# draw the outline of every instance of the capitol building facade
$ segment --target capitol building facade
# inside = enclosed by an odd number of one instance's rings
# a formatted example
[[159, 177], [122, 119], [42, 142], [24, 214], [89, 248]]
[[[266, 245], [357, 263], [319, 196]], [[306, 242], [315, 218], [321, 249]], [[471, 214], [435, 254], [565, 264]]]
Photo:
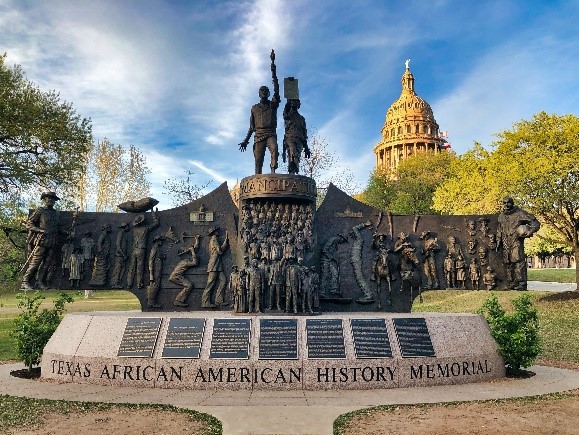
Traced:
[[376, 156], [376, 171], [391, 173], [391, 177], [395, 177], [395, 170], [401, 161], [420, 152], [427, 152], [440, 153], [446, 146], [444, 136], [439, 130], [439, 126], [434, 117], [433, 111], [428, 103], [416, 94], [414, 87], [414, 77], [411, 72], [407, 60], [406, 69], [401, 79], [402, 91], [400, 96], [389, 108], [386, 115], [386, 120], [382, 129], [382, 140], [373, 148]]

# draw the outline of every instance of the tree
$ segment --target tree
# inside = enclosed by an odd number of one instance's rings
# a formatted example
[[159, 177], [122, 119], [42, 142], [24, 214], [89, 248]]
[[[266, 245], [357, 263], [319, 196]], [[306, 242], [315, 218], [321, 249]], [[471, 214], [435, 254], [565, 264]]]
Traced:
[[[496, 149], [492, 156], [492, 163], [495, 175], [500, 185], [508, 186], [507, 190], [520, 205], [536, 215], [545, 223], [555, 230], [561, 241], [573, 249], [575, 258], [579, 257], [579, 117], [571, 114], [561, 116], [540, 112], [529, 121], [523, 120], [515, 124], [512, 130], [505, 130], [497, 135], [499, 139], [495, 144]], [[576, 278], [579, 283], [579, 267]]]
[[138, 199], [150, 195], [150, 182], [146, 179], [151, 170], [147, 167], [146, 159], [140, 150], [131, 144], [127, 150], [121, 145], [115, 145], [105, 138], [90, 147], [83, 158], [87, 170], [78, 177], [76, 185], [68, 193], [75, 201], [82, 211], [93, 210], [97, 212], [109, 211], [114, 212], [118, 211], [117, 205], [125, 201]]
[[[511, 195], [517, 204], [536, 215], [539, 220], [552, 228], [557, 236], [556, 241], [570, 247], [573, 251], [575, 258], [579, 258], [579, 179], [579, 118], [572, 114], [559, 116], [540, 112], [530, 120], [523, 120], [514, 124], [512, 129], [503, 131], [497, 134], [498, 139], [493, 144], [493, 151], [479, 154], [476, 168], [483, 168], [479, 173], [467, 167], [453, 173], [450, 180], [440, 186], [440, 192], [436, 192], [437, 208], [446, 212], [460, 212], [468, 209], [483, 211], [494, 200], [497, 206], [493, 211], [497, 211], [500, 198]], [[457, 192], [463, 191], [468, 200], [459, 207], [452, 207], [452, 196], [445, 196], [443, 190], [451, 190], [452, 185]], [[475, 176], [482, 187], [475, 192], [472, 181]], [[579, 283], [579, 268], [577, 268], [577, 279]], [[488, 202], [485, 206], [485, 197]]]
[[339, 158], [335, 152], [330, 150], [328, 141], [322, 137], [315, 130], [308, 144], [310, 151], [310, 158], [304, 158], [301, 164], [303, 174], [314, 179], [319, 187], [326, 188], [331, 183], [348, 193], [353, 193], [357, 188], [353, 181], [354, 179], [353, 175], [347, 167], [340, 167]]
[[0, 56], [0, 195], [11, 194], [30, 187], [40, 187], [54, 190], [60, 186], [73, 183], [79, 172], [83, 170], [83, 156], [90, 145], [92, 138], [90, 120], [77, 115], [71, 104], [60, 100], [59, 94], [54, 91], [43, 92], [34, 84], [26, 79], [20, 66], [9, 67], [5, 64], [6, 54]]
[[356, 199], [362, 202], [384, 210], [389, 210], [392, 202], [396, 195], [396, 183], [389, 171], [374, 170], [370, 175], [368, 184], [363, 192], [355, 196]]
[[200, 186], [194, 183], [192, 179], [195, 172], [189, 169], [186, 172], [186, 179], [174, 177], [164, 181], [164, 191], [172, 197], [173, 205], [177, 207], [188, 203], [202, 196], [203, 192], [212, 182], [212, 179]]
[[563, 243], [561, 243], [561, 238], [557, 235], [552, 227], [544, 225], [539, 230], [533, 237], [525, 241], [525, 253], [530, 256], [537, 256], [541, 263], [542, 267], [545, 267], [545, 261], [549, 256], [556, 256], [558, 261], [562, 261], [563, 257], [572, 255], [573, 251], [570, 247]]
[[5, 286], [13, 286], [16, 291], [16, 285], [21, 285], [18, 276], [25, 260], [26, 231], [22, 224], [26, 217], [25, 211], [26, 205], [21, 197], [14, 194], [10, 196], [5, 195], [0, 201], [0, 281]]
[[306, 176], [318, 180], [324, 173], [335, 165], [337, 158], [335, 153], [331, 153], [328, 149], [329, 144], [325, 138], [321, 137], [316, 133], [314, 133], [308, 142], [308, 146], [310, 150], [310, 157], [302, 159], [300, 171]]
[[351, 171], [346, 167], [341, 167], [339, 163], [339, 158], [335, 152], [330, 150], [328, 141], [314, 130], [314, 132], [308, 141], [308, 146], [310, 150], [310, 158], [303, 158], [300, 164], [300, 172], [304, 175], [314, 179], [317, 187], [317, 205], [319, 206], [324, 199], [326, 190], [330, 183], [349, 194], [353, 194], [358, 190], [358, 186], [354, 183], [354, 177]]
[[389, 210], [393, 213], [411, 215], [436, 213], [433, 209], [433, 195], [438, 186], [445, 181], [449, 174], [449, 168], [456, 157], [453, 151], [445, 151], [440, 153], [420, 153], [401, 161], [394, 173], [386, 171], [374, 171], [371, 175], [368, 185], [363, 194], [359, 196], [360, 200], [370, 205], [380, 208]]
[[493, 172], [489, 159], [491, 152], [482, 147], [481, 143], [475, 142], [473, 148], [462, 155], [457, 157], [451, 162], [448, 176], [436, 189], [433, 195], [433, 210], [443, 214], [491, 214], [501, 212], [501, 201], [504, 196], [504, 190], [493, 176]]

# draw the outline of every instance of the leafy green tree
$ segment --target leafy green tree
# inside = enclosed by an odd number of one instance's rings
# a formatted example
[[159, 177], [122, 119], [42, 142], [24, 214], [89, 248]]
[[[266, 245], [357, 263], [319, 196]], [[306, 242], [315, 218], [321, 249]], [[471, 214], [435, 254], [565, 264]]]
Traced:
[[25, 211], [27, 206], [22, 198], [15, 194], [10, 195], [5, 195], [0, 201], [0, 281], [3, 285], [1, 290], [5, 290], [11, 288], [15, 289], [20, 283], [18, 276], [25, 260], [24, 250], [26, 242], [26, 231], [22, 224], [26, 217]]
[[[449, 180], [441, 185], [435, 195], [436, 209], [450, 213], [477, 212], [486, 212], [495, 211], [490, 206], [494, 200], [498, 207], [502, 197], [512, 196], [517, 204], [536, 215], [539, 220], [553, 229], [555, 242], [564, 244], [573, 250], [574, 257], [579, 259], [579, 174], [579, 118], [572, 114], [559, 116], [540, 112], [530, 120], [523, 120], [514, 124], [512, 129], [506, 130], [497, 134], [498, 139], [493, 144], [494, 151], [488, 152], [475, 148], [476, 165], [472, 167], [466, 166], [460, 170], [454, 171]], [[461, 191], [465, 197], [465, 203], [458, 207], [452, 205]], [[484, 188], [476, 191], [472, 184], [473, 179]], [[448, 195], [443, 191], [454, 191], [459, 192], [456, 196]], [[472, 162], [471, 156], [462, 161]], [[577, 268], [577, 278], [579, 278], [579, 268]]]
[[371, 175], [367, 188], [359, 197], [361, 201], [379, 208], [387, 209], [396, 214], [412, 215], [417, 214], [435, 214], [433, 207], [433, 195], [438, 186], [446, 180], [449, 174], [449, 169], [456, 156], [454, 152], [446, 151], [439, 153], [419, 153], [402, 161], [394, 173], [374, 171]]
[[455, 158], [450, 164], [448, 177], [437, 187], [433, 195], [433, 209], [442, 214], [491, 214], [501, 212], [501, 201], [505, 194], [504, 186], [501, 186], [496, 178], [490, 160], [491, 152], [482, 147], [481, 143], [475, 142], [473, 148], [462, 155]]
[[6, 54], [0, 56], [0, 195], [12, 194], [30, 187], [55, 188], [74, 182], [79, 172], [83, 170], [83, 157], [92, 140], [90, 120], [77, 115], [71, 104], [60, 100], [59, 94], [54, 91], [44, 92], [26, 78], [20, 66], [10, 67], [6, 65]]
[[22, 311], [15, 320], [13, 329], [11, 335], [15, 340], [17, 353], [19, 357], [26, 365], [30, 371], [33, 365], [38, 365], [44, 348], [60, 323], [64, 312], [66, 303], [72, 303], [74, 300], [70, 294], [60, 293], [58, 297], [54, 302], [54, 308], [40, 310], [40, 305], [45, 298], [38, 292], [32, 293], [24, 292], [17, 295], [19, 301], [18, 306]]
[[561, 239], [552, 227], [544, 225], [540, 229], [532, 238], [525, 240], [525, 254], [532, 256], [536, 256], [543, 262], [547, 257], [552, 256], [560, 257], [573, 255], [573, 249], [561, 241]]
[[368, 184], [363, 192], [354, 196], [355, 199], [378, 208], [385, 210], [390, 210], [390, 206], [396, 195], [396, 182], [392, 178], [390, 172], [375, 170], [370, 175]]

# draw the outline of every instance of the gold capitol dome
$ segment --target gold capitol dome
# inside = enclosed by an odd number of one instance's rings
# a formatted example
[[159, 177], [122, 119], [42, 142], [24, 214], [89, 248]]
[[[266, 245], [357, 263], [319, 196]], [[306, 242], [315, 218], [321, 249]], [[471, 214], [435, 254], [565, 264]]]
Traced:
[[386, 120], [382, 129], [382, 138], [373, 150], [376, 156], [376, 170], [391, 172], [398, 167], [400, 162], [410, 156], [420, 152], [432, 152], [437, 153], [451, 146], [445, 140], [446, 132], [440, 132], [431, 107], [427, 102], [417, 95], [414, 89], [414, 78], [409, 67], [410, 58], [406, 62], [406, 68], [401, 80], [402, 90], [400, 97], [391, 105], [386, 114]]

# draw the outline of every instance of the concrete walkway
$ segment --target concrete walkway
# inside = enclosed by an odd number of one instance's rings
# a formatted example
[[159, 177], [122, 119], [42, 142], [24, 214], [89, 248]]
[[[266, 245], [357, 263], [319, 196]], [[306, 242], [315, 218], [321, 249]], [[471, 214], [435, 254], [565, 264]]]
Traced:
[[405, 404], [479, 400], [540, 395], [579, 388], [579, 372], [535, 365], [530, 369], [537, 374], [531, 378], [517, 380], [507, 379], [489, 383], [381, 390], [345, 391], [220, 391], [127, 388], [78, 384], [62, 384], [16, 378], [9, 375], [10, 371], [22, 368], [22, 364], [0, 364], [0, 394], [25, 397], [77, 401], [99, 402], [168, 404], [212, 414], [222, 421], [225, 435], [234, 434], [310, 434], [321, 435], [332, 434], [333, 421], [340, 414], [354, 410], [384, 404]]
[[542, 291], [559, 292], [574, 291], [577, 287], [577, 283], [569, 283], [549, 282], [531, 281], [527, 281], [527, 289], [534, 291]]

